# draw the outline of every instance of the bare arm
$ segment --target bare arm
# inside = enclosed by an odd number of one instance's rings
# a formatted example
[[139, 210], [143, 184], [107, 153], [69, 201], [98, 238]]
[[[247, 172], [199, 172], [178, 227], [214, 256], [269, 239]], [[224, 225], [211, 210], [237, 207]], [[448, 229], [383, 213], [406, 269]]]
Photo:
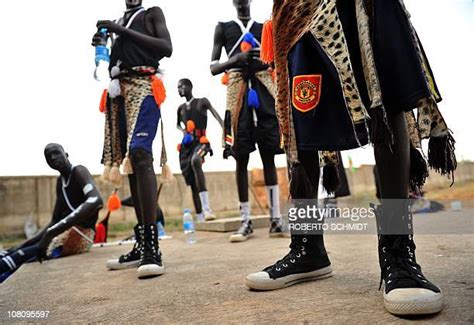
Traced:
[[203, 102], [206, 109], [209, 110], [214, 117], [222, 128], [224, 127], [224, 124], [222, 119], [218, 113], [211, 104], [209, 100], [207, 98], [203, 98]]
[[177, 129], [185, 133], [185, 127], [186, 127], [182, 117], [182, 112], [183, 108], [181, 105], [178, 109], [177, 114]]

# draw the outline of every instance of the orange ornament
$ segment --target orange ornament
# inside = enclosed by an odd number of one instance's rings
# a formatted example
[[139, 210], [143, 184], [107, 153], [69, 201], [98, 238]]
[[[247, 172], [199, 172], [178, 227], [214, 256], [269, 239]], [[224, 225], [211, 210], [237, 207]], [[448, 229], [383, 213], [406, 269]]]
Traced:
[[226, 86], [229, 84], [229, 76], [227, 72], [225, 73], [224, 73], [221, 79], [221, 83]]
[[188, 133], [192, 133], [195, 129], [195, 125], [194, 121], [190, 120], [188, 120], [186, 124], [186, 129]]
[[102, 93], [99, 107], [99, 111], [102, 113], [104, 113], [106, 110], [106, 105], [107, 101], [108, 91], [107, 89], [104, 89]]
[[117, 210], [121, 208], [121, 201], [119, 197], [118, 196], [116, 191], [114, 191], [114, 193], [109, 196], [107, 204], [108, 210], [112, 212]]

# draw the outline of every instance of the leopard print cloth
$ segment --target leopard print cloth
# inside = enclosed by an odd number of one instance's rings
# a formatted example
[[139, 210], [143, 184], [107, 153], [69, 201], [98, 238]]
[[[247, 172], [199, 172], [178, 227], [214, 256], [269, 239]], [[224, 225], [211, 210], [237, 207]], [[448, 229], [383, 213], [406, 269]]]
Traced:
[[74, 226], [74, 227], [53, 238], [53, 239], [48, 248], [48, 256], [51, 256], [52, 252], [57, 248], [62, 247], [60, 257], [68, 256], [82, 253], [87, 252], [91, 249], [94, 241], [95, 231], [89, 228], [85, 228], [78, 226]]
[[[235, 137], [237, 133], [238, 122], [243, 103], [243, 101], [247, 87], [247, 85], [243, 77], [241, 72], [237, 71], [228, 72], [229, 81], [227, 87], [227, 95], [226, 104], [227, 108], [231, 113], [232, 135], [234, 142], [232, 143], [236, 143]], [[260, 72], [255, 73], [256, 78], [265, 86], [273, 98], [276, 98], [276, 85], [269, 70], [259, 71]]]
[[128, 152], [121, 152], [120, 143], [119, 120], [119, 111], [122, 99], [124, 100], [127, 130], [127, 147], [128, 149], [132, 138], [142, 102], [147, 96], [152, 95], [151, 82], [150, 77], [125, 77], [120, 80], [121, 92], [121, 96], [110, 100], [110, 108], [107, 112], [107, 116], [105, 125], [104, 144], [104, 165], [120, 166], [124, 158], [128, 156]]
[[[120, 167], [125, 159], [129, 157], [129, 151], [122, 152], [120, 144], [121, 143], [119, 125], [119, 112], [121, 104], [125, 106], [126, 123], [127, 131], [126, 148], [130, 148], [130, 143], [132, 139], [142, 103], [147, 96], [153, 96], [151, 76], [137, 76], [127, 76], [120, 78], [121, 96], [114, 98], [108, 98], [105, 124], [104, 131], [104, 143], [102, 163], [107, 167]], [[164, 143], [164, 131], [162, 119], [160, 119], [161, 129], [161, 139], [162, 145], [160, 161], [160, 166], [164, 166], [167, 161], [167, 155]], [[125, 171], [127, 173], [134, 173], [129, 163]], [[104, 171], [104, 180], [108, 180], [107, 173]], [[147, 67], [135, 67], [138, 69]], [[121, 186], [118, 182], [115, 186]]]
[[[278, 95], [276, 104], [277, 114], [286, 152], [290, 163], [298, 162], [297, 151], [292, 119], [292, 111], [289, 105], [288, 68], [287, 58], [291, 49], [307, 32], [311, 32], [316, 41], [320, 44], [338, 72], [346, 105], [354, 123], [361, 122], [367, 118], [367, 111], [361, 101], [359, 93], [350, 61], [348, 48], [336, 8], [336, 0], [275, 0], [273, 10], [273, 28], [277, 91]], [[418, 106], [418, 119], [415, 119], [413, 113], [406, 114], [411, 142], [421, 149], [421, 139], [437, 136], [447, 135], [449, 131], [445, 122], [438, 109], [436, 101], [440, 99], [434, 88], [434, 83], [425, 57], [415, 31], [409, 20], [409, 15], [405, 10], [407, 19], [412, 30], [413, 40], [417, 48], [419, 57], [425, 70], [426, 80], [433, 94], [431, 98], [421, 100]], [[364, 74], [371, 101], [370, 109], [382, 109], [385, 113], [380, 84], [378, 78], [370, 36], [369, 20], [370, 4], [365, 0], [355, 0], [360, 44]], [[330, 164], [337, 163], [332, 159], [336, 156], [329, 152], [324, 152], [322, 160]], [[402, 7], [404, 1], [399, 0]]]

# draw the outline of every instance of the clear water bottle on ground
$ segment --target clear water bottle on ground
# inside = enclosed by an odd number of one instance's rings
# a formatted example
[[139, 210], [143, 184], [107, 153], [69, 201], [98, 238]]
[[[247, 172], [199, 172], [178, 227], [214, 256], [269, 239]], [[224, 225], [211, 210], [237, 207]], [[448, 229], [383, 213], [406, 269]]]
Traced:
[[185, 208], [183, 216], [183, 226], [187, 244], [191, 245], [196, 243], [196, 239], [195, 232], [193, 217], [190, 210]]

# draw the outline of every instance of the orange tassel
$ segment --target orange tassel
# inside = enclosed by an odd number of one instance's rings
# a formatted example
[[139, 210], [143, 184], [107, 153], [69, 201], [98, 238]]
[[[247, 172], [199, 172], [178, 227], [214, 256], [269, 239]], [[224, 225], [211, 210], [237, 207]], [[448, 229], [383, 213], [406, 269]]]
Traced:
[[226, 86], [229, 84], [229, 76], [227, 72], [225, 73], [224, 73], [221, 79], [221, 83]]
[[108, 208], [108, 210], [112, 212], [117, 210], [121, 208], [121, 201], [117, 194], [117, 191], [113, 191], [115, 192], [109, 196], [107, 204]]
[[155, 101], [160, 108], [162, 104], [165, 101], [166, 97], [166, 89], [165, 89], [163, 81], [155, 75], [152, 75], [151, 80], [152, 78], [152, 90]]
[[195, 125], [194, 121], [190, 120], [188, 120], [186, 124], [186, 129], [188, 133], [192, 133], [195, 129]]
[[107, 89], [104, 89], [102, 94], [99, 107], [99, 111], [102, 113], [104, 113], [106, 111], [106, 107], [108, 91]]
[[245, 53], [246, 52], [250, 51], [253, 47], [251, 46], [253, 45], [247, 42], [243, 41], [240, 46], [241, 48], [241, 52]]
[[201, 144], [208, 144], [210, 143], [206, 136], [203, 136], [199, 139], [200, 143]]
[[271, 64], [274, 60], [274, 55], [273, 32], [273, 27], [272, 20], [267, 20], [264, 24], [262, 34], [262, 38], [260, 56], [261, 61], [267, 64]]

